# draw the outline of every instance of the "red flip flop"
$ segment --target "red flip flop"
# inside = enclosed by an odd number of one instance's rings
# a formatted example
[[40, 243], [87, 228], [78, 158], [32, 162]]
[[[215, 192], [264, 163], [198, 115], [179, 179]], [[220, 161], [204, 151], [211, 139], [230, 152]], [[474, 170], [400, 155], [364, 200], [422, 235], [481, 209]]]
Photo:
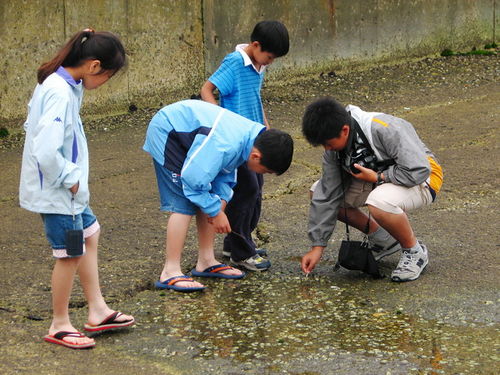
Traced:
[[116, 311], [110, 315], [106, 318], [98, 325], [92, 325], [87, 322], [84, 326], [84, 330], [90, 332], [104, 331], [112, 329], [121, 328], [127, 327], [133, 325], [135, 322], [134, 318], [123, 321], [118, 321], [115, 319], [124, 314], [120, 312]]
[[95, 347], [95, 342], [83, 344], [70, 343], [64, 340], [65, 337], [76, 337], [74, 338], [87, 337], [80, 332], [60, 331], [53, 335], [47, 335], [43, 337], [46, 342], [57, 344], [66, 347], [74, 349], [87, 349]]

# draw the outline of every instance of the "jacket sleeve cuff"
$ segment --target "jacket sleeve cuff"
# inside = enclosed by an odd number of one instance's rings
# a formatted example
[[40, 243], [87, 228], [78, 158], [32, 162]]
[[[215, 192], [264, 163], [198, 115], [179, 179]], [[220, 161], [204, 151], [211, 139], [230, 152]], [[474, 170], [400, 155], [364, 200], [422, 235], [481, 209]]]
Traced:
[[393, 166], [389, 166], [386, 170], [382, 171], [382, 173], [384, 176], [384, 182], [393, 182], [394, 170], [393, 172], [394, 167]]
[[73, 186], [78, 183], [81, 177], [81, 171], [79, 167], [75, 166], [66, 176], [63, 181], [62, 184], [64, 188], [69, 189]]
[[215, 217], [220, 212], [221, 208], [221, 200], [219, 199], [208, 207], [207, 207], [201, 210], [210, 217]]
[[327, 247], [327, 241], [323, 241], [317, 240], [316, 241], [312, 241], [311, 244], [312, 247], [319, 246], [323, 247]]

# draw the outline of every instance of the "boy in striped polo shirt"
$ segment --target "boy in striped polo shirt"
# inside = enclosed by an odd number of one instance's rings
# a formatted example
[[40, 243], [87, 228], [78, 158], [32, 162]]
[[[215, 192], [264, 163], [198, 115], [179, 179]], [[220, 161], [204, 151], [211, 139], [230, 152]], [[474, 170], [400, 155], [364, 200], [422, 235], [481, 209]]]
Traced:
[[[210, 76], [201, 89], [201, 98], [209, 103], [218, 104], [213, 92], [217, 89], [219, 93], [220, 106], [226, 108], [251, 120], [269, 127], [263, 108], [260, 92], [263, 82], [265, 69], [277, 58], [286, 55], [289, 49], [289, 38], [287, 28], [279, 21], [261, 21], [254, 27], [249, 44], [240, 44], [236, 46], [236, 50], [226, 56], [217, 71]], [[271, 266], [270, 260], [261, 257], [266, 254], [264, 249], [257, 249], [251, 234], [257, 226], [260, 217], [262, 194], [263, 176], [248, 169], [247, 165], [242, 165], [238, 170], [238, 182], [235, 189], [233, 198], [227, 206], [225, 212], [231, 225], [232, 231], [224, 238], [223, 254], [230, 257], [232, 262], [253, 271], [265, 271]]]

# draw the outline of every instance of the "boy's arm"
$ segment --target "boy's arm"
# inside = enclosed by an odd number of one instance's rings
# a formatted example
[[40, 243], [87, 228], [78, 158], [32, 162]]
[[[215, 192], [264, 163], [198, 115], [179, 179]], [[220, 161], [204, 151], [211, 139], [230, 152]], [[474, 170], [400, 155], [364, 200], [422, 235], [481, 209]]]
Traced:
[[337, 162], [332, 151], [326, 151], [323, 156], [323, 174], [316, 187], [310, 204], [309, 217], [309, 226], [308, 235], [311, 242], [311, 248], [302, 258], [301, 263], [301, 267], [304, 273], [309, 274], [315, 267], [320, 260], [322, 256], [336, 224], [338, 213], [343, 196], [342, 178], [339, 174], [343, 172]]
[[266, 130], [269, 130], [270, 128], [269, 121], [268, 123], [267, 117], [264, 110], [262, 111], [263, 113], [264, 125], [266, 126]]
[[183, 190], [186, 197], [210, 217], [216, 216], [221, 210], [221, 199], [228, 200], [228, 197], [221, 197], [219, 193], [225, 195], [220, 190], [215, 192], [214, 185], [218, 185], [219, 176], [224, 166], [225, 151], [223, 146], [219, 143], [211, 133], [209, 136], [197, 136], [190, 149], [181, 172], [181, 178], [183, 186]]
[[430, 165], [423, 144], [411, 124], [407, 123], [405, 128], [392, 126], [382, 127], [378, 127], [373, 133], [375, 146], [381, 144], [386, 154], [396, 162], [383, 171], [384, 180], [395, 184], [410, 187], [418, 185], [424, 182], [430, 176]]
[[[209, 224], [213, 225], [214, 227], [214, 231], [217, 233], [227, 233], [231, 232], [231, 227], [228, 219], [225, 213], [223, 208], [220, 209], [222, 210], [214, 217], [209, 217], [208, 220]], [[223, 202], [223, 206], [224, 208], [224, 201], [221, 202]]]
[[[238, 64], [238, 60], [234, 54], [228, 54], [223, 60], [221, 64], [217, 70], [209, 77], [207, 81], [202, 88], [203, 93], [199, 93], [205, 101], [206, 99], [202, 96], [205, 94], [210, 98], [210, 92], [213, 97], [213, 92], [216, 88], [219, 92], [219, 95], [222, 96], [229, 95], [233, 90], [235, 71], [235, 69]], [[214, 104], [218, 103], [207, 100], [208, 101]]]
[[350, 177], [341, 177], [339, 173], [343, 173], [332, 151], [326, 151], [323, 156], [323, 165], [322, 176], [315, 190], [310, 204], [309, 217], [309, 225], [308, 234], [312, 247], [326, 247], [335, 227], [338, 213], [343, 197], [343, 193], [342, 180], [348, 180]]
[[310, 273], [314, 269], [316, 265], [320, 260], [323, 254], [325, 247], [321, 246], [313, 246], [310, 251], [303, 256], [301, 260], [301, 268], [302, 270], [306, 275]]
[[233, 189], [236, 184], [237, 180], [237, 172], [236, 169], [233, 173], [223, 174], [222, 173], [217, 175], [212, 183], [212, 188], [213, 192], [219, 196], [223, 201], [229, 202], [233, 195]]
[[214, 92], [216, 88], [216, 87], [213, 83], [208, 80], [207, 80], [202, 87], [200, 93], [202, 100], [213, 104], [218, 105], [217, 101], [215, 98]]

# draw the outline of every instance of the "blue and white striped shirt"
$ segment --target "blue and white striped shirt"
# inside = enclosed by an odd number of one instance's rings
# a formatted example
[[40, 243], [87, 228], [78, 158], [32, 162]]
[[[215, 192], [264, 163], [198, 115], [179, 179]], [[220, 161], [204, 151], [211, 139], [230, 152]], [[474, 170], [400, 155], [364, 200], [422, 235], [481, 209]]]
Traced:
[[236, 50], [225, 57], [217, 71], [216, 70], [208, 80], [216, 86], [220, 94], [220, 106], [230, 110], [246, 118], [259, 123], [264, 124], [264, 118], [260, 91], [263, 83], [264, 75], [264, 68], [258, 73], [250, 60], [239, 44]]

